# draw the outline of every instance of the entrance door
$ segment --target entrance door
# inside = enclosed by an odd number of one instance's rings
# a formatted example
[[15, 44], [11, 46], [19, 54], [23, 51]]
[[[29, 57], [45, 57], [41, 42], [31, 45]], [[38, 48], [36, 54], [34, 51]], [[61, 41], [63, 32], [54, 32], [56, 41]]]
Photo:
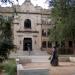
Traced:
[[32, 51], [32, 38], [24, 38], [23, 43], [23, 49], [24, 51], [28, 51], [28, 50]]

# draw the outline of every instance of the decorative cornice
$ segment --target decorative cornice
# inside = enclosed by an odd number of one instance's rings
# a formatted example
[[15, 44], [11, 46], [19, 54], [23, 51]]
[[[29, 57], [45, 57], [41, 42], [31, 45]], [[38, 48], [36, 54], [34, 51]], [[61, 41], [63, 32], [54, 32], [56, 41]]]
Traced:
[[29, 30], [23, 31], [20, 30], [16, 32], [19, 33], [39, 33], [39, 31], [33, 31]]
[[[50, 13], [46, 13], [34, 12], [17, 12], [17, 14], [35, 14], [46, 15], [50, 15]], [[1, 13], [5, 13], [5, 14], [7, 13], [11, 14], [15, 12], [0, 12]]]

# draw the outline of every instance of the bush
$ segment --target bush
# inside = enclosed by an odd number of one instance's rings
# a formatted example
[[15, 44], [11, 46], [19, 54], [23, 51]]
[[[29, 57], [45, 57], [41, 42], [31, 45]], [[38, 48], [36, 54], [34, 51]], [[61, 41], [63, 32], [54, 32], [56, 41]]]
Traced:
[[16, 61], [13, 59], [9, 59], [9, 60], [3, 63], [0, 63], [0, 73], [4, 73], [4, 75], [18, 75], [16, 74], [17, 72]]
[[12, 64], [14, 65], [7, 65], [5, 69], [6, 70], [6, 74], [9, 75], [16, 75], [16, 65]]
[[4, 60], [4, 57], [0, 56], [0, 62], [1, 64]]
[[7, 63], [4, 64], [4, 68], [5, 72], [6, 75], [16, 75], [17, 70], [16, 63], [15, 61], [10, 59]]
[[4, 66], [1, 62], [0, 67], [0, 71], [1, 73], [3, 69], [4, 71]]

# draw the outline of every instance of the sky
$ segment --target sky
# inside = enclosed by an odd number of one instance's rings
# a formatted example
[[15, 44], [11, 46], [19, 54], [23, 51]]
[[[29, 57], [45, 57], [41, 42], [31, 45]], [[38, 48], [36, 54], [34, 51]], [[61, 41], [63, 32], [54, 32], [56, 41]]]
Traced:
[[[48, 3], [46, 3], [46, 0], [31, 0], [32, 3], [35, 7], [37, 5], [47, 9], [48, 7]], [[22, 5], [22, 3], [26, 0], [18, 0], [20, 5]], [[5, 5], [2, 4], [2, 6], [11, 6], [9, 4]], [[16, 2], [15, 1], [15, 3], [16, 3]]]
[[[48, 3], [47, 5], [46, 0], [31, 0], [31, 1], [35, 7], [37, 5], [43, 7], [44, 8], [48, 8]], [[21, 4], [26, 0], [19, 0], [19, 4]]]

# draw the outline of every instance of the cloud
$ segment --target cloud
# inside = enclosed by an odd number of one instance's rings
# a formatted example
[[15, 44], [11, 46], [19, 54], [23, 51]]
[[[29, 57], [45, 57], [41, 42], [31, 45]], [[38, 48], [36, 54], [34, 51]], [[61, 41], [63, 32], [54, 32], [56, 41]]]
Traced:
[[[35, 7], [37, 5], [43, 7], [44, 8], [48, 8], [48, 4], [44, 2], [47, 0], [31, 0], [31, 1]], [[19, 0], [19, 4], [21, 5], [25, 0]]]
[[[40, 6], [44, 8], [48, 8], [48, 3], [46, 3], [46, 0], [31, 0], [32, 3], [35, 7], [36, 5]], [[18, 0], [20, 5], [22, 5], [22, 2], [23, 4], [25, 0]], [[2, 4], [2, 6], [7, 7], [5, 6], [10, 6], [10, 4], [4, 5], [6, 4]], [[18, 4], [16, 0], [13, 1], [15, 2], [13, 3]], [[1, 3], [0, 2], [0, 4], [1, 4]]]

